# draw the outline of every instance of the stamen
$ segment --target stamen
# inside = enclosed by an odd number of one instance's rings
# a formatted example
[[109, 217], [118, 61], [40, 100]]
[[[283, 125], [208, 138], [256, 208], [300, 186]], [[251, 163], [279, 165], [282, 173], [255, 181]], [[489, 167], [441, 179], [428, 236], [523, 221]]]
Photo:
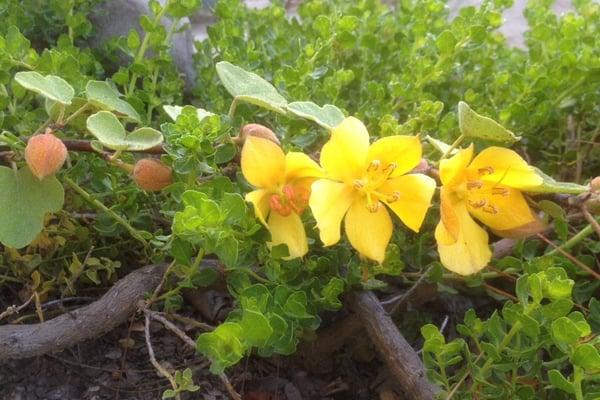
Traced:
[[374, 213], [378, 211], [380, 203], [379, 201], [375, 201], [374, 203], [368, 205], [368, 208], [371, 213]]
[[480, 189], [483, 185], [484, 184], [480, 181], [468, 181], [466, 185], [467, 189], [469, 190], [476, 189]]
[[478, 169], [479, 176], [480, 175], [488, 175], [494, 173], [494, 169], [490, 166], [488, 166]]
[[288, 203], [284, 200], [278, 195], [272, 195], [270, 199], [270, 209], [278, 213], [283, 216], [287, 216], [291, 214], [292, 210], [292, 208], [289, 203]]
[[396, 168], [397, 168], [397, 164], [393, 162], [389, 164], [383, 169], [383, 172], [386, 172], [387, 176], [391, 175]]
[[367, 172], [375, 171], [379, 168], [381, 164], [380, 160], [375, 160], [371, 161], [367, 169]]
[[492, 193], [492, 195], [496, 195], [507, 196], [509, 195], [509, 191], [507, 188], [501, 187], [493, 187], [491, 191]]
[[293, 200], [295, 196], [295, 192], [293, 187], [289, 185], [285, 185], [282, 189], [282, 191], [285, 196], [288, 200]]
[[387, 201], [388, 203], [392, 203], [398, 200], [399, 200], [400, 196], [400, 192], [396, 191], [395, 191], [391, 194], [392, 195], [388, 197]]
[[482, 199], [476, 202], [474, 202], [469, 200], [469, 205], [474, 208], [479, 208], [484, 207], [487, 203], [488, 202], [484, 199]]
[[494, 215], [498, 213], [499, 211], [496, 207], [490, 204], [489, 204], [481, 210], [487, 213], [492, 214]]
[[361, 180], [355, 180], [353, 184], [353, 187], [358, 190], [364, 188], [365, 185], [364, 184]]

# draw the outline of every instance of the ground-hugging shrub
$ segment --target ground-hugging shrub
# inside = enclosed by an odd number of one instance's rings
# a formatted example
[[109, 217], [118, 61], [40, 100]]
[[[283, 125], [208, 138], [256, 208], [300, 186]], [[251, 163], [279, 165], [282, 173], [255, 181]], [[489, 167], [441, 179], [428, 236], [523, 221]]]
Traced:
[[[439, 316], [428, 312], [402, 325], [408, 336], [423, 333], [423, 358], [431, 380], [441, 387], [440, 398], [560, 398], [595, 399], [600, 391], [598, 273], [594, 271], [599, 251], [593, 225], [570, 220], [570, 210], [593, 212], [599, 193], [585, 183], [598, 174], [597, 148], [600, 5], [590, 1], [575, 2], [576, 11], [557, 18], [547, 2], [531, 1], [528, 7], [527, 51], [509, 47], [497, 31], [506, 2], [485, 2], [481, 8], [465, 8], [451, 21], [443, 1], [399, 1], [391, 7], [374, 0], [356, 2], [308, 0], [298, 10], [299, 18], [288, 18], [280, 3], [262, 10], [249, 10], [236, 0], [221, 0], [214, 5], [218, 22], [209, 28], [209, 38], [197, 44], [198, 86], [192, 97], [183, 99], [182, 84], [168, 52], [171, 34], [160, 23], [162, 15], [180, 19], [196, 11], [197, 2], [150, 2], [153, 15], [142, 18], [143, 36], [133, 31], [95, 52], [77, 45], [90, 32], [84, 18], [90, 4], [74, 2], [47, 34], [48, 49], [32, 47], [16, 7], [0, 41], [1, 62], [2, 156], [0, 170], [0, 228], [2, 284], [26, 285], [36, 302], [75, 292], [79, 286], [112, 283], [120, 266], [169, 260], [169, 280], [155, 305], [174, 313], [183, 305], [182, 289], [208, 286], [218, 278], [213, 269], [198, 268], [207, 260], [219, 260], [236, 307], [221, 325], [197, 338], [197, 350], [211, 359], [211, 370], [219, 374], [253, 351], [261, 356], [289, 355], [321, 325], [323, 312], [342, 308], [341, 294], [351, 289], [384, 289], [392, 278], [411, 284], [423, 276], [449, 294], [490, 299], [484, 308], [467, 311], [462, 324], [440, 333]], [[52, 142], [62, 141], [69, 152], [67, 161], [41, 165], [36, 136]], [[490, 243], [502, 237], [524, 237], [505, 258], [491, 260]], [[196, 389], [187, 371], [174, 376], [169, 396]], [[129, 54], [134, 61], [107, 75], [108, 63], [118, 50]], [[559, 242], [547, 245], [548, 226]], [[92, 207], [97, 210], [90, 219], [80, 217]]]

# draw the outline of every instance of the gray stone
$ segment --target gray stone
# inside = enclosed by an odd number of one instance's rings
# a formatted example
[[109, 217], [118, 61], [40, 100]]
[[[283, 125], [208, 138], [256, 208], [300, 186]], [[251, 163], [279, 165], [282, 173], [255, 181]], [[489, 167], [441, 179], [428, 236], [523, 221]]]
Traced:
[[[147, 0], [108, 0], [100, 3], [98, 7], [90, 17], [95, 29], [95, 33], [91, 41], [91, 46], [98, 47], [113, 37], [126, 36], [133, 27], [143, 36], [143, 32], [139, 24], [139, 20], [142, 15], [151, 15]], [[182, 32], [173, 34], [171, 52], [174, 62], [185, 81], [186, 90], [190, 90], [194, 87], [196, 74], [193, 62], [194, 47], [192, 33], [189, 28]], [[173, 23], [170, 19], [165, 17], [161, 21], [168, 31]], [[185, 18], [180, 21], [181, 24], [190, 24], [189, 18]], [[122, 59], [123, 64], [132, 60]]]

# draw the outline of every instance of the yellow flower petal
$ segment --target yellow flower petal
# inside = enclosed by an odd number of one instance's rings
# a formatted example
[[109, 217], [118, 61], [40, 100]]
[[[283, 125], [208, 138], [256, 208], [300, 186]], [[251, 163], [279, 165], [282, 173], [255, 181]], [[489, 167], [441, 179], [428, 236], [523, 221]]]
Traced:
[[488, 147], [476, 156], [468, 167], [469, 173], [469, 178], [473, 180], [478, 180], [505, 185], [517, 189], [525, 189], [535, 187], [541, 185], [543, 180], [527, 162], [512, 150], [500, 147]]
[[481, 187], [477, 188], [473, 188], [467, 191], [467, 203], [469, 212], [480, 221], [491, 228], [498, 231], [509, 230], [535, 222], [537, 219], [520, 191], [503, 185], [498, 185], [487, 182], [483, 182]]
[[466, 169], [473, 156], [473, 143], [468, 148], [459, 150], [456, 154], [449, 158], [440, 161], [439, 171], [440, 173], [440, 179], [443, 185], [450, 185], [461, 181], [465, 176]]
[[268, 228], [271, 234], [271, 240], [268, 244], [269, 248], [281, 244], [286, 244], [289, 251], [289, 255], [288, 259], [291, 259], [304, 256], [308, 251], [308, 247], [306, 235], [303, 224], [299, 216], [293, 212], [287, 216], [283, 216], [276, 212], [271, 212], [268, 219]]
[[492, 253], [488, 244], [488, 233], [483, 229], [470, 217], [465, 205], [462, 204], [454, 210], [458, 219], [460, 228], [457, 239], [455, 242], [452, 235], [446, 228], [444, 224], [441, 220], [437, 226], [435, 232], [435, 236], [438, 243], [438, 250], [442, 264], [448, 269], [461, 275], [469, 275], [477, 272], [486, 266], [491, 259]]
[[460, 229], [460, 223], [457, 215], [454, 209], [463, 201], [457, 198], [446, 186], [442, 186], [440, 190], [440, 206], [441, 222], [444, 226], [447, 235], [443, 236], [444, 241], [440, 243], [447, 245], [453, 244], [458, 240]]
[[369, 163], [374, 160], [379, 160], [381, 164], [381, 168], [384, 168], [393, 162], [396, 166], [391, 176], [399, 176], [411, 171], [420, 162], [422, 155], [422, 146], [419, 138], [415, 136], [409, 136], [397, 135], [382, 138], [374, 142], [369, 149], [367, 161]]
[[253, 204], [256, 217], [258, 218], [263, 225], [267, 226], [266, 219], [270, 209], [269, 200], [270, 202], [270, 192], [263, 189], [258, 189], [260, 190], [255, 190], [246, 194], [245, 200]]
[[340, 238], [340, 228], [341, 222], [348, 209], [354, 200], [355, 196], [355, 191], [353, 187], [349, 185], [324, 179], [319, 179], [312, 184], [312, 191], [309, 202], [310, 207], [317, 224], [320, 234], [321, 240], [325, 246], [329, 246], [338, 242]]
[[348, 117], [339, 125], [332, 129], [330, 140], [322, 147], [320, 158], [320, 163], [328, 176], [334, 179], [349, 183], [356, 179], [360, 179], [365, 172], [367, 155], [369, 150], [369, 136], [366, 128], [361, 121], [353, 117]]
[[285, 169], [285, 157], [281, 148], [270, 140], [252, 136], [248, 136], [244, 144], [241, 154], [241, 167], [243, 175], [249, 183], [256, 187], [269, 189], [274, 188], [279, 184], [283, 182]]
[[322, 170], [317, 163], [304, 153], [296, 152], [290, 152], [285, 155], [285, 181], [289, 182], [293, 180], [309, 177], [318, 178], [323, 176]]
[[398, 195], [395, 201], [385, 203], [402, 221], [405, 225], [415, 232], [419, 231], [431, 202], [436, 186], [435, 180], [427, 176], [420, 174], [410, 174], [387, 180], [378, 190], [382, 193], [394, 196], [394, 192]]
[[368, 209], [366, 197], [362, 196], [356, 199], [350, 207], [344, 221], [346, 234], [352, 246], [362, 255], [377, 262], [382, 263], [385, 257], [385, 252], [392, 234], [392, 222], [388, 212], [381, 203], [376, 212], [372, 212]]

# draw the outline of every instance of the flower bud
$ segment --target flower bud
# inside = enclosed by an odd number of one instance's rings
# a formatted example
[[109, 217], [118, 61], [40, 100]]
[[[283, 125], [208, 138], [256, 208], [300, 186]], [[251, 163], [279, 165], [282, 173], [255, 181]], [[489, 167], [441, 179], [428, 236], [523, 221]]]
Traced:
[[51, 133], [47, 133], [36, 135], [29, 138], [24, 155], [29, 168], [36, 177], [41, 180], [56, 173], [61, 168], [65, 161], [67, 156], [67, 149], [63, 142]]
[[247, 124], [242, 127], [239, 134], [238, 139], [239, 144], [243, 144], [245, 140], [248, 136], [260, 137], [271, 141], [280, 146], [280, 141], [272, 130], [262, 125], [253, 123], [251, 124]]
[[136, 184], [142, 189], [148, 191], [159, 191], [172, 183], [172, 173], [171, 169], [160, 161], [152, 158], [145, 159], [141, 159], [135, 164], [133, 172], [133, 178]]
[[596, 176], [598, 177], [593, 178], [590, 183], [591, 190], [596, 192], [600, 192], [600, 176]]

